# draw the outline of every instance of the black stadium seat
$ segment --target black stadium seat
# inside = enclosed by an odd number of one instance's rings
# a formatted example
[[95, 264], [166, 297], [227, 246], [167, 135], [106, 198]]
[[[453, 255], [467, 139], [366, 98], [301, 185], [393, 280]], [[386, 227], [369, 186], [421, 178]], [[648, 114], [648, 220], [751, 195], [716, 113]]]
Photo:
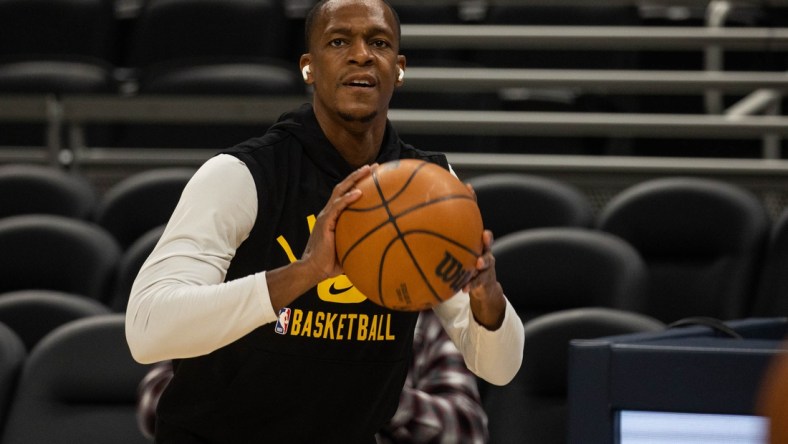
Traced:
[[124, 251], [127, 248], [146, 232], [154, 228], [167, 223], [180, 198], [182, 192], [195, 170], [190, 168], [161, 168], [144, 171], [127, 177], [107, 190], [101, 198], [94, 215], [94, 221], [114, 237]]
[[96, 191], [86, 177], [76, 173], [67, 172], [54, 167], [38, 165], [10, 164], [0, 166], [0, 218], [17, 215], [32, 214], [50, 214], [86, 220], [90, 218], [98, 199]]
[[137, 387], [149, 367], [135, 363], [126, 344], [123, 314], [109, 314], [72, 321], [58, 328], [44, 338], [30, 354], [25, 363], [2, 440], [6, 444], [48, 443], [55, 444], [88, 443], [144, 444], [149, 442], [136, 427], [136, 399]]
[[466, 181], [471, 184], [476, 194], [479, 207], [483, 217], [485, 228], [490, 229], [497, 238], [520, 230], [544, 227], [592, 227], [594, 215], [591, 202], [583, 192], [569, 183], [547, 177], [529, 174], [503, 173], [491, 173], [472, 177]]
[[28, 351], [32, 350], [37, 343], [50, 332], [61, 325], [77, 319], [111, 313], [109, 307], [98, 301], [79, 295], [47, 290], [19, 290], [0, 294], [0, 321], [12, 329], [20, 338]]
[[537, 228], [522, 231], [499, 238], [494, 242], [492, 251], [496, 258], [496, 273], [505, 293], [520, 317], [526, 320], [550, 312], [571, 308], [597, 306], [640, 311], [643, 307], [647, 274], [645, 264], [638, 253], [628, 244], [616, 236], [590, 229], [571, 227]]
[[600, 212], [597, 228], [621, 237], [633, 246], [645, 260], [649, 273], [645, 313], [669, 323], [690, 316], [704, 316], [727, 320], [740, 318], [748, 313], [758, 269], [768, 233], [770, 222], [765, 208], [756, 196], [737, 186], [719, 180], [682, 177], [669, 177], [649, 180], [635, 185], [614, 196]]
[[752, 310], [748, 315], [758, 317], [788, 317], [788, 209], [784, 209], [773, 225], [760, 271], [756, 296]]
[[[0, 0], [0, 27], [3, 33], [0, 39], [0, 93], [30, 94], [97, 93], [116, 93], [118, 86], [114, 76], [112, 59], [116, 34], [114, 15], [114, 2], [110, 0]], [[0, 145], [44, 146], [46, 142], [44, 125], [32, 123], [11, 123], [0, 126]], [[86, 131], [85, 136], [92, 142], [104, 141], [105, 134], [95, 131]]]
[[272, 0], [147, 0], [131, 30], [127, 63], [129, 67], [145, 70], [154, 65], [182, 59], [209, 57], [267, 57], [284, 59], [288, 53], [287, 46], [282, 40], [286, 26], [284, 10], [280, 2]]
[[4, 324], [0, 323], [0, 434], [2, 434], [11, 405], [18, 381], [21, 370], [27, 357], [27, 353], [24, 344], [17, 333]]
[[92, 223], [62, 216], [46, 215], [24, 215], [0, 218], [0, 266], [3, 271], [3, 277], [0, 281], [0, 293], [21, 290], [50, 290], [80, 295], [102, 302], [106, 302], [115, 270], [121, 254], [120, 247], [109, 233]]
[[485, 391], [484, 406], [489, 416], [490, 444], [517, 444], [525, 442], [539, 444], [563, 444], [567, 442], [568, 349], [570, 341], [576, 339], [590, 339], [614, 335], [663, 330], [664, 324], [648, 316], [627, 311], [608, 308], [576, 308], [543, 315], [524, 324], [526, 358], [514, 380], [505, 387], [491, 386]]
[[109, 306], [116, 312], [124, 312], [127, 306], [132, 286], [141, 267], [152, 251], [163, 233], [165, 226], [163, 225], [158, 227], [154, 228], [143, 234], [124, 251], [119, 264], [114, 282], [113, 299], [109, 302]]

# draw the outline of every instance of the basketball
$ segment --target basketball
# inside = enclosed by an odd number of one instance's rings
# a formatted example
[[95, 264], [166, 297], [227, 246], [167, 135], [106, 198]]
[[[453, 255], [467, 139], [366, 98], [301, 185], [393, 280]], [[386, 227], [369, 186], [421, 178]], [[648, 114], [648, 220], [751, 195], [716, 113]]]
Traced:
[[427, 309], [451, 297], [465, 285], [471, 277], [478, 257], [482, 254], [482, 217], [473, 195], [461, 181], [444, 168], [421, 160], [406, 159], [382, 164], [370, 175], [358, 182], [357, 186], [362, 192], [362, 196], [343, 211], [338, 220], [335, 233], [337, 256], [350, 282], [371, 301], [393, 310], [416, 311]]

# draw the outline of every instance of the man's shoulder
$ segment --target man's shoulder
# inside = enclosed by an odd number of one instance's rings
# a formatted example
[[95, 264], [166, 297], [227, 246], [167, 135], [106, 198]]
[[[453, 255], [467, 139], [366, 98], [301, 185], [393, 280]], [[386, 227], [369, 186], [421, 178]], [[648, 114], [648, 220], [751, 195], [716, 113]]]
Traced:
[[286, 131], [268, 130], [264, 135], [246, 140], [230, 148], [223, 150], [222, 153], [231, 154], [250, 154], [255, 152], [262, 151], [288, 145], [292, 142], [292, 135]]
[[421, 149], [406, 143], [402, 143], [401, 154], [400, 158], [412, 158], [424, 160], [433, 163], [437, 164], [447, 169], [450, 168], [445, 154], [440, 152]]

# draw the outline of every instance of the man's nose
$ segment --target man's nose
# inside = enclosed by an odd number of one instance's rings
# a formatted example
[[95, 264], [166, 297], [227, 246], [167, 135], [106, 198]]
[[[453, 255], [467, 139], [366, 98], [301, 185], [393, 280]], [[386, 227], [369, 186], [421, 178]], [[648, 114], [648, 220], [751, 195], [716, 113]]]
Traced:
[[349, 54], [349, 62], [361, 65], [366, 65], [372, 63], [372, 54], [368, 45], [367, 42], [362, 40], [363, 39], [359, 39], [354, 41], [351, 47]]

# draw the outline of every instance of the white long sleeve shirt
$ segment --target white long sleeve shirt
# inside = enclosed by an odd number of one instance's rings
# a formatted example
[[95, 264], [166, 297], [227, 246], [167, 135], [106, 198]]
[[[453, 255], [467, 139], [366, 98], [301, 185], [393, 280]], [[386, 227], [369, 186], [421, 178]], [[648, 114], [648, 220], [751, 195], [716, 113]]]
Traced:
[[[227, 282], [223, 282], [236, 250], [249, 235], [258, 213], [258, 196], [252, 175], [242, 161], [231, 155], [219, 155], [207, 161], [196, 173], [187, 186], [157, 246], [142, 267], [133, 285], [126, 314], [126, 336], [132, 354], [138, 362], [149, 363], [170, 359], [190, 358], [210, 353], [239, 339], [262, 325], [277, 321], [277, 315], [272, 306], [264, 271]], [[461, 351], [469, 369], [491, 383], [501, 385], [508, 383], [519, 370], [523, 354], [523, 324], [508, 300], [503, 324], [496, 331], [490, 331], [476, 322], [471, 312], [468, 293], [461, 292], [433, 309], [452, 340]]]

